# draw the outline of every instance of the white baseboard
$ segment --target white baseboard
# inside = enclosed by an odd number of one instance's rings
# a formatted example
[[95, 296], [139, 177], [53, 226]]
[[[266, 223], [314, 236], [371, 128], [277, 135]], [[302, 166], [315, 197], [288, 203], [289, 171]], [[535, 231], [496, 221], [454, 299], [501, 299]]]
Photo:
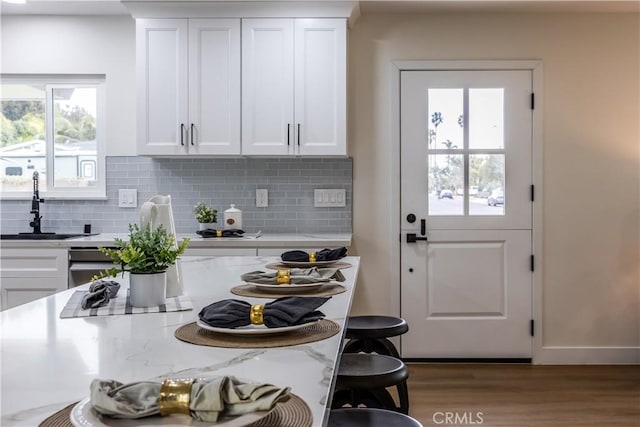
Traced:
[[543, 347], [534, 355], [533, 364], [640, 364], [640, 347]]

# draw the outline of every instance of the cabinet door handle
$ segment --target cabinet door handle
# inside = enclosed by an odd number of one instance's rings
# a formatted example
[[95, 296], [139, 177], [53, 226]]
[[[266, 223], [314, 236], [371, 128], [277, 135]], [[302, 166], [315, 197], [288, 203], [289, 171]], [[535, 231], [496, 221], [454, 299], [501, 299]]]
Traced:
[[180, 126], [180, 142], [183, 147], [184, 145], [184, 129], [185, 127], [183, 123], [181, 123]]
[[191, 123], [190, 128], [190, 142], [193, 147], [194, 144], [194, 125], [195, 124]]
[[297, 145], [300, 146], [300, 123], [298, 123], [297, 126]]
[[287, 145], [290, 146], [290, 129], [291, 125], [289, 122], [287, 125]]

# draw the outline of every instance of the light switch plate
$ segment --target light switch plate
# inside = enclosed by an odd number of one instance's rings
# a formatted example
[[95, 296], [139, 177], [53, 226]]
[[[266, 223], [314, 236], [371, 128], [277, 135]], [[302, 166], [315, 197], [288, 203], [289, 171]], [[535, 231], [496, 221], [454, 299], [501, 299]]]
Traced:
[[125, 208], [133, 208], [137, 207], [137, 189], [119, 189], [119, 202], [118, 206]]
[[268, 207], [268, 190], [266, 189], [256, 189], [256, 207]]
[[346, 193], [345, 189], [314, 189], [314, 207], [346, 207]]

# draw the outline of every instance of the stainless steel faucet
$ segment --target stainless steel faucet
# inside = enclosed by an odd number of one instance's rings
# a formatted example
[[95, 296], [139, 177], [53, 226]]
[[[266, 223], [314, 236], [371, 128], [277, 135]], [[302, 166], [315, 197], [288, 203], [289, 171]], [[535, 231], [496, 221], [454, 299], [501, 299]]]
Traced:
[[39, 198], [39, 174], [36, 170], [33, 174], [33, 192], [32, 205], [30, 213], [34, 214], [34, 218], [30, 223], [30, 225], [33, 229], [33, 234], [42, 234], [41, 227], [41, 221], [42, 217], [40, 214], [40, 202], [44, 203], [46, 200]]

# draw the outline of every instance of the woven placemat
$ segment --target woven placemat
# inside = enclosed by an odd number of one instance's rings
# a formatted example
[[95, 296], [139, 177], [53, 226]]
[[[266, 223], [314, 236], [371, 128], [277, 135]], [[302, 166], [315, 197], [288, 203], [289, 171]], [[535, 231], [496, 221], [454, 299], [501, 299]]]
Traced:
[[178, 339], [192, 344], [228, 348], [266, 348], [283, 347], [314, 342], [326, 339], [336, 334], [340, 331], [340, 326], [331, 320], [323, 319], [303, 328], [293, 330], [279, 334], [249, 335], [234, 335], [214, 332], [201, 328], [194, 322], [186, 324], [176, 329], [174, 335]]
[[336, 283], [331, 283], [306, 290], [299, 290], [296, 292], [270, 292], [259, 287], [249, 284], [234, 286], [230, 291], [236, 295], [249, 297], [268, 298], [277, 298], [287, 296], [312, 296], [316, 297], [323, 296], [333, 296], [344, 292], [348, 289], [341, 285]]
[[[316, 266], [319, 268], [333, 268], [344, 269], [352, 267], [350, 263], [342, 261], [338, 261], [331, 264]], [[286, 264], [279, 262], [270, 263], [265, 265], [265, 268], [277, 270], [281, 269], [302, 268], [309, 268], [307, 267], [297, 267], [287, 266]]]
[[[299, 397], [295, 394], [291, 394], [291, 398], [287, 402], [278, 403], [273, 411], [270, 412], [267, 416], [256, 422], [246, 427], [311, 427], [313, 418], [311, 411], [307, 404]], [[73, 427], [70, 419], [70, 415], [73, 408], [77, 403], [76, 402], [55, 413], [41, 422], [38, 427]]]

